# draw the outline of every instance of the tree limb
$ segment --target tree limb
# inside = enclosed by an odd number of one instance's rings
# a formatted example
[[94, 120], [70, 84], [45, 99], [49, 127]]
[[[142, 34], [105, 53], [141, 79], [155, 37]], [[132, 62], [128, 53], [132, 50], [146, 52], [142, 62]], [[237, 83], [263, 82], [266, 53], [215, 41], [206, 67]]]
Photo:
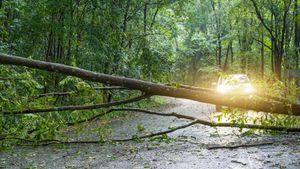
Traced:
[[94, 90], [131, 90], [127, 88], [126, 87], [118, 86], [117, 86], [112, 86], [108, 87], [93, 87]]
[[[139, 139], [143, 139], [152, 137], [166, 134], [185, 128], [189, 127], [196, 124], [201, 124], [213, 127], [238, 127], [247, 128], [262, 129], [275, 130], [291, 132], [300, 132], [300, 128], [292, 128], [272, 126], [266, 126], [247, 124], [239, 125], [241, 124], [229, 123], [215, 123], [190, 116], [174, 113], [161, 113], [140, 109], [123, 108], [119, 108], [117, 109], [113, 109], [109, 110], [105, 113], [101, 114], [101, 116], [102, 116], [111, 112], [116, 111], [129, 111], [138, 112], [155, 115], [166, 116], [172, 116], [189, 120], [193, 120], [193, 121], [184, 125], [176, 127], [173, 128], [168, 130], [150, 134], [142, 136], [138, 136]], [[40, 145], [61, 144], [94, 144], [103, 143], [103, 141], [93, 140], [95, 141], [65, 141], [54, 139], [37, 141], [33, 140], [20, 138], [16, 137], [8, 137], [10, 136], [5, 137], [1, 136], [0, 140], [18, 140], [36, 144]], [[231, 149], [241, 147], [248, 147], [260, 145], [270, 145], [274, 143], [272, 142], [266, 142], [268, 143], [254, 144], [235, 145], [231, 146], [209, 146], [208, 149], [229, 148]], [[131, 141], [136, 139], [138, 138], [131, 137], [133, 138], [117, 139], [109, 140], [112, 142], [122, 142]]]
[[[114, 108], [116, 109], [111, 109], [105, 112], [106, 113], [101, 113], [93, 116], [87, 119], [78, 121], [76, 122], [71, 122], [67, 123], [68, 126], [72, 126], [73, 125], [82, 123], [86, 122], [90, 122], [105, 115], [115, 111], [127, 111], [136, 112], [140, 112], [148, 114], [156, 115], [167, 116], [173, 116], [175, 115], [172, 113], [169, 114], [154, 112], [141, 109], [129, 108]], [[195, 118], [193, 117], [177, 114], [175, 114], [176, 117], [178, 118], [182, 118], [190, 120], [195, 120]]]
[[270, 50], [272, 50], [272, 48], [268, 45], [260, 40], [254, 37], [252, 39], [260, 43], [264, 46]]
[[53, 93], [49, 93], [39, 94], [31, 97], [31, 99], [38, 99], [43, 97], [54, 96], [68, 96], [75, 93], [76, 92], [51, 92]]
[[251, 0], [252, 3], [254, 7], [256, 14], [258, 18], [261, 22], [263, 25], [267, 30], [270, 34], [273, 39], [275, 39], [275, 35], [274, 37], [272, 30], [267, 26], [263, 17], [261, 13], [258, 8], [257, 4], [256, 4], [255, 0]]
[[57, 111], [66, 111], [83, 110], [96, 109], [114, 106], [125, 104], [138, 101], [143, 99], [151, 97], [151, 95], [147, 94], [143, 94], [143, 95], [135, 97], [130, 99], [108, 103], [97, 104], [89, 105], [78, 105], [68, 106], [56, 107], [46, 108], [32, 109], [28, 109], [16, 111], [4, 111], [0, 112], [0, 114], [5, 115], [20, 115], [36, 113], [41, 113]]
[[[51, 139], [36, 141], [37, 140], [25, 139], [16, 137], [12, 137], [6, 136], [8, 137], [4, 137], [0, 138], [0, 142], [2, 140], [19, 140], [24, 142], [35, 143], [35, 144], [45, 146], [43, 145], [58, 144], [96, 144], [103, 143], [105, 142], [100, 140], [88, 141], [66, 141], [55, 139]], [[187, 123], [187, 124], [176, 127], [173, 128], [168, 130], [155, 133], [147, 134], [148, 135], [138, 136], [138, 140], [139, 139], [143, 139], [161, 135], [167, 134], [181, 129], [189, 127], [197, 123], [194, 120], [193, 122]], [[137, 139], [137, 138], [133, 137], [132, 138], [120, 139], [116, 139], [108, 140], [111, 142], [124, 142], [131, 141]]]
[[252, 147], [261, 146], [272, 145], [275, 143], [273, 142], [263, 142], [259, 143], [249, 143], [245, 144], [231, 145], [211, 145], [206, 148], [210, 150], [215, 149], [236, 149], [242, 147]]
[[[168, 130], [155, 133], [153, 133], [146, 135], [142, 136], [138, 136], [139, 139], [143, 139], [152, 137], [166, 134], [171, 133], [175, 131], [189, 127], [193, 125], [197, 124], [197, 121], [192, 121], [194, 122], [187, 123], [187, 124], [176, 127], [174, 127]], [[127, 139], [122, 139], [112, 140], [115, 142], [122, 142], [134, 140], [136, 138], [129, 138]]]
[[154, 112], [146, 110], [138, 109], [124, 108], [120, 108], [118, 109], [114, 109], [112, 110], [119, 111], [129, 111], [138, 112], [155, 115], [166, 116], [173, 116], [177, 118], [185, 119], [190, 120], [194, 120], [195, 122], [196, 123], [206, 125], [212, 127], [235, 127], [242, 128], [255, 129], [274, 130], [279, 131], [296, 132], [300, 132], [300, 128], [292, 128], [277, 126], [267, 126], [252, 124], [246, 124], [228, 123], [217, 123], [205, 120], [199, 119], [191, 116], [180, 114], [174, 113], [162, 113]]
[[[123, 111], [136, 112], [154, 115], [165, 116], [169, 117], [172, 116], [180, 119], [193, 120], [195, 124], [200, 124], [212, 127], [235, 127], [242, 128], [255, 129], [272, 130], [279, 131], [296, 132], [300, 132], [300, 128], [294, 127], [288, 128], [290, 127], [274, 126], [267, 126], [252, 124], [248, 124], [228, 123], [217, 123], [210, 121], [199, 119], [191, 116], [180, 114], [174, 113], [162, 113], [151, 111], [141, 109], [131, 108], [114, 108], [116, 109], [111, 109], [104, 113], [97, 115], [94, 116], [86, 120], [85, 121], [89, 121], [95, 120], [95, 119], [115, 111]], [[79, 122], [85, 122], [83, 121], [81, 121]]]
[[61, 73], [81, 78], [81, 79], [113, 85], [117, 86], [121, 86], [136, 90], [140, 90], [151, 95], [157, 95], [166, 96], [189, 99], [202, 102], [246, 109], [265, 112], [284, 114], [295, 115], [300, 115], [300, 105], [293, 104], [289, 104], [277, 102], [267, 101], [260, 99], [254, 99], [243, 96], [228, 96], [209, 92], [205, 93], [201, 91], [197, 91], [188, 89], [177, 88], [153, 83], [129, 78], [113, 76], [105, 74], [99, 73], [94, 72], [86, 70], [61, 64], [47, 62], [27, 59], [21, 57], [5, 55], [6, 54], [0, 54], [0, 63], [5, 64], [9, 64], [23, 66], [52, 72]]
[[[54, 96], [68, 96], [73, 94], [77, 92], [78, 91], [70, 91], [68, 92], [57, 92], [45, 93], [36, 95], [31, 97], [31, 99], [38, 99], [43, 97]], [[132, 90], [124, 87], [118, 86], [112, 86], [110, 87], [93, 87], [94, 90], [98, 90], [102, 91], [107, 90]]]

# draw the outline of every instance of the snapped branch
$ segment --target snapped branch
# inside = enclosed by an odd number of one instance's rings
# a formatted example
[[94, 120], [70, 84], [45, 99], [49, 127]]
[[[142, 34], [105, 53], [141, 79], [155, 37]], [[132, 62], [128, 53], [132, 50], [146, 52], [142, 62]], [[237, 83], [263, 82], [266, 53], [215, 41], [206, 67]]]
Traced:
[[0, 112], [0, 114], [5, 115], [20, 115], [37, 113], [41, 113], [57, 111], [66, 111], [83, 110], [96, 109], [109, 107], [116, 106], [123, 104], [131, 103], [151, 97], [151, 95], [145, 94], [130, 99], [108, 103], [95, 104], [89, 105], [81, 105], [65, 106], [59, 107], [43, 108], [33, 109], [29, 109], [14, 111], [4, 111]]

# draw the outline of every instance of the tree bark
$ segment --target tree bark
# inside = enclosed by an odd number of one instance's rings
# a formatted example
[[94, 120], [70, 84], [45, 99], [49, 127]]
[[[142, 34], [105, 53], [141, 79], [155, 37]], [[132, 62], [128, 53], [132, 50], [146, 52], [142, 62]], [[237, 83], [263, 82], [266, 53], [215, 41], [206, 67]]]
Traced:
[[233, 43], [231, 42], [230, 46], [231, 60], [231, 66], [233, 66], [234, 60], [233, 46]]
[[229, 53], [230, 51], [231, 41], [228, 45], [226, 53], [225, 62], [223, 67], [223, 71], [226, 72], [227, 72], [228, 66]]
[[[261, 43], [261, 79], [264, 79], [264, 43]], [[263, 30], [261, 36], [261, 41], [264, 42], [264, 37]]]
[[296, 56], [295, 59], [295, 69], [298, 69], [299, 67], [299, 62], [300, 46], [300, 27], [299, 22], [300, 18], [298, 0], [296, 0], [294, 1], [295, 19], [295, 25], [294, 29], [295, 35], [294, 39], [295, 55]]
[[174, 97], [187, 99], [214, 104], [241, 108], [248, 109], [265, 112], [284, 114], [296, 115], [300, 116], [300, 105], [269, 101], [242, 96], [230, 96], [207, 92], [197, 91], [186, 89], [172, 87], [139, 80], [128, 78], [109, 75], [90, 71], [74, 67], [61, 64], [46, 62], [42, 61], [32, 60], [20, 57], [0, 54], [0, 64], [6, 64], [24, 66], [37, 69], [58, 73], [62, 73], [66, 75], [74, 76], [83, 79], [117, 86], [121, 86], [129, 88], [142, 91], [150, 95], [157, 95]]
[[145, 27], [143, 28], [145, 35], [147, 31], [147, 12], [148, 4], [148, 0], [145, 0], [144, 8], [143, 12], [144, 22], [143, 20], [144, 24], [143, 26]]

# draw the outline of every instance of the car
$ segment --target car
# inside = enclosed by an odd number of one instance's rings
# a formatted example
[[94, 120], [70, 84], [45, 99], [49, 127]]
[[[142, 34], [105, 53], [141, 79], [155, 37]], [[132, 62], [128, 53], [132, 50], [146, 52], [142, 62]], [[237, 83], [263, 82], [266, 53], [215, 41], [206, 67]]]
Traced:
[[[247, 75], [243, 74], [233, 74], [229, 75], [226, 75], [219, 77], [216, 87], [217, 92], [223, 95], [240, 96], [246, 96], [244, 97], [250, 96], [254, 93], [254, 89], [252, 84], [250, 80]], [[223, 107], [219, 105], [216, 105], [216, 107], [217, 111], [221, 111], [219, 110]]]
[[221, 76], [218, 81], [217, 86], [217, 91], [222, 94], [237, 95], [251, 95], [254, 91], [254, 89], [252, 85], [250, 80], [247, 75], [243, 74], [231, 74], [233, 75], [229, 75]]

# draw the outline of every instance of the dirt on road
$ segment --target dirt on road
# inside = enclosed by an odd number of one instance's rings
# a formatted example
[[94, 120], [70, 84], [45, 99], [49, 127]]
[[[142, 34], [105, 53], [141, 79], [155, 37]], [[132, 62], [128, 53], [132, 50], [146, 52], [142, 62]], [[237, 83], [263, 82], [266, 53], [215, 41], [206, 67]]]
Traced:
[[[98, 168], [111, 169], [115, 168], [126, 169], [154, 168], [165, 169], [175, 169], [226, 168], [300, 168], [300, 133], [286, 133], [274, 135], [266, 133], [243, 134], [239, 129], [233, 128], [213, 128], [199, 124], [180, 130], [174, 132], [168, 135], [170, 137], [161, 137], [154, 139], [149, 139], [139, 142], [133, 141], [116, 144], [83, 144], [59, 146], [52, 145], [48, 146], [17, 146], [10, 150], [0, 152], [0, 168]], [[109, 123], [112, 132], [110, 137], [113, 139], [129, 138], [136, 134], [141, 135], [152, 132], [156, 132], [166, 130], [171, 127], [177, 126], [188, 123], [188, 121], [169, 117], [163, 117], [133, 112], [124, 117], [115, 119]], [[175, 112], [189, 115], [204, 119], [209, 119], [209, 115], [215, 111], [215, 106], [208, 104], [182, 99], [166, 98], [166, 104], [162, 106], [153, 108], [151, 110], [167, 113]], [[98, 137], [94, 130], [98, 127], [100, 122], [94, 122], [83, 128], [85, 129], [80, 135], [69, 129], [69, 135], [75, 140], [94, 140]], [[210, 147], [243, 145], [253, 145], [248, 147], [210, 149]], [[141, 127], [145, 129], [144, 131], [138, 131]]]

